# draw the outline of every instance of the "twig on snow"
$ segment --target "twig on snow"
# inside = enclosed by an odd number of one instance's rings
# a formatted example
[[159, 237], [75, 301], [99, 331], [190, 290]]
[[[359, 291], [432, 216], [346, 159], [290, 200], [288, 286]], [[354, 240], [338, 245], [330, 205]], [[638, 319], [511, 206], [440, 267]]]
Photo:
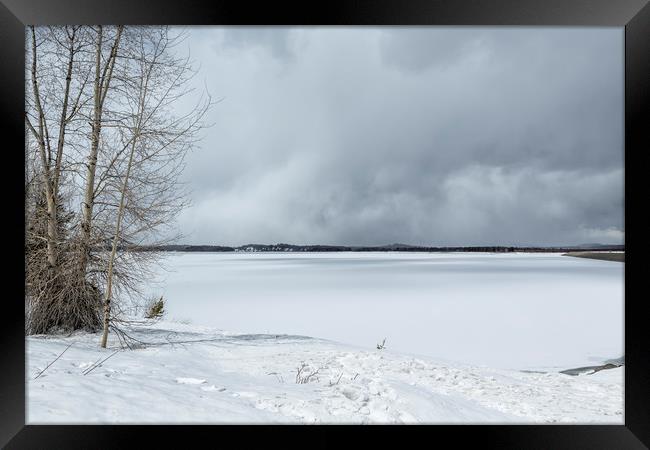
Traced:
[[71, 347], [73, 343], [70, 343], [54, 360], [50, 363], [40, 372], [33, 378], [34, 380], [38, 378], [55, 362]]
[[329, 385], [330, 387], [336, 385], [338, 385], [342, 377], [343, 373], [344, 372], [341, 372], [336, 382], [335, 383], [330, 380]]
[[283, 383], [284, 383], [284, 381], [282, 375], [276, 372], [270, 372], [266, 374], [269, 375], [275, 375], [278, 382]]
[[105, 361], [106, 361], [120, 351], [118, 350], [117, 350], [97, 364], [91, 366], [83, 372], [83, 374], [84, 376], [90, 373], [90, 372], [98, 367], [101, 367]]

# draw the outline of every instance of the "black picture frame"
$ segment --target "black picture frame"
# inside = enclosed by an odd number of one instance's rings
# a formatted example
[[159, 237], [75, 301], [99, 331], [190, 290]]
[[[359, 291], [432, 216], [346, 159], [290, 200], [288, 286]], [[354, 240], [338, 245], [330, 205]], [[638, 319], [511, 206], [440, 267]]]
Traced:
[[[550, 0], [413, 0], [409, 1], [359, 0], [291, 3], [234, 1], [160, 0], [131, 1], [125, 0], [86, 1], [80, 0], [0, 0], [0, 102], [2, 106], [3, 190], [8, 213], [3, 214], [5, 256], [3, 293], [0, 360], [0, 447], [13, 448], [125, 448], [141, 438], [150, 447], [171, 447], [178, 438], [186, 446], [218, 447], [233, 437], [240, 446], [255, 441], [262, 445], [325, 447], [339, 447], [353, 441], [370, 447], [373, 443], [407, 445], [412, 441], [434, 446], [446, 441], [460, 447], [468, 443], [488, 448], [549, 449], [572, 448], [636, 449], [650, 447], [650, 380], [647, 324], [648, 316], [643, 313], [648, 296], [633, 287], [650, 274], [645, 254], [647, 230], [642, 220], [632, 218], [636, 211], [644, 209], [643, 170], [649, 166], [648, 114], [650, 98], [650, 7], [647, 0]], [[25, 25], [70, 24], [101, 24], [252, 25], [463, 25], [612, 26], [625, 28], [625, 319], [625, 425], [515, 425], [365, 426], [113, 426], [25, 426], [25, 346], [23, 313], [24, 281], [24, 229], [23, 171], [17, 168], [24, 166], [24, 95]]]

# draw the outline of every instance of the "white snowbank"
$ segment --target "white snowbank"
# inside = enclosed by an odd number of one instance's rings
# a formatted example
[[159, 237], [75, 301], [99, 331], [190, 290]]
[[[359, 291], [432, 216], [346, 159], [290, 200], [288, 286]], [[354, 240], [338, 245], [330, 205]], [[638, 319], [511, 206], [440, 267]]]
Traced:
[[[143, 349], [119, 351], [98, 367], [93, 365], [119, 350], [115, 335], [111, 333], [107, 350], [98, 347], [99, 335], [77, 334], [70, 337], [27, 337], [27, 422], [31, 424], [54, 423], [470, 423], [546, 423], [561, 422], [623, 424], [623, 368], [604, 370], [593, 375], [570, 376], [557, 373], [526, 373], [514, 370], [496, 369], [446, 363], [425, 357], [414, 357], [386, 350], [369, 350], [328, 341], [297, 336], [275, 335], [237, 335], [208, 328], [169, 322], [141, 326], [131, 331], [134, 337], [153, 344]], [[295, 384], [296, 370], [304, 362], [312, 371], [319, 370], [312, 383]], [[72, 342], [71, 347], [38, 378], [33, 378], [59, 355]]]

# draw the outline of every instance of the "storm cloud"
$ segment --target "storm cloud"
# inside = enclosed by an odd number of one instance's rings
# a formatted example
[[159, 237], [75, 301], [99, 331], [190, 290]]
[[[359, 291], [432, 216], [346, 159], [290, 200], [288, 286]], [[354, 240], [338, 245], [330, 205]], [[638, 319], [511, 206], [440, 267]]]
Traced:
[[377, 245], [397, 242], [426, 245], [562, 245], [588, 243], [622, 243], [624, 234], [623, 109], [623, 28], [341, 27], [190, 27], [187, 44], [193, 58], [201, 65], [196, 87], [206, 86], [213, 97], [224, 99], [210, 112], [211, 129], [206, 130], [201, 145], [190, 154], [184, 176], [190, 188], [192, 206], [182, 213], [177, 224], [187, 243], [236, 245], [258, 243]]

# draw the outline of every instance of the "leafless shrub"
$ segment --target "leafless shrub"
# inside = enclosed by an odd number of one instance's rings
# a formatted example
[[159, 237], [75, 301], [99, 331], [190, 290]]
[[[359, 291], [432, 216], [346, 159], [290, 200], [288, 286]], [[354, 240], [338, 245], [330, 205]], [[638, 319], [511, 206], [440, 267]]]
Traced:
[[[38, 334], [68, 332], [79, 330], [96, 331], [101, 325], [101, 296], [97, 287], [91, 284], [84, 278], [78, 277], [75, 270], [70, 271], [63, 263], [56, 273], [42, 267], [34, 268], [35, 263], [31, 263], [28, 272], [28, 293], [26, 297], [26, 334]], [[72, 272], [69, 276], [66, 272]]]
[[309, 365], [304, 362], [303, 361], [297, 369], [295, 380], [296, 384], [306, 384], [313, 381], [320, 381], [318, 376], [320, 369], [313, 370]]
[[61, 202], [58, 206], [59, 227], [56, 234], [61, 239], [56, 242], [56, 265], [52, 266], [48, 257], [47, 236], [47, 213], [41, 191], [35, 188], [36, 198], [28, 199], [32, 210], [27, 219], [27, 224], [25, 245], [26, 249], [26, 270], [25, 279], [26, 285], [25, 326], [27, 334], [42, 334], [56, 332], [70, 332], [80, 329], [95, 331], [99, 328], [101, 321], [101, 294], [99, 288], [82, 273], [74, 256], [74, 240], [69, 239], [67, 226], [70, 216], [64, 209]]

